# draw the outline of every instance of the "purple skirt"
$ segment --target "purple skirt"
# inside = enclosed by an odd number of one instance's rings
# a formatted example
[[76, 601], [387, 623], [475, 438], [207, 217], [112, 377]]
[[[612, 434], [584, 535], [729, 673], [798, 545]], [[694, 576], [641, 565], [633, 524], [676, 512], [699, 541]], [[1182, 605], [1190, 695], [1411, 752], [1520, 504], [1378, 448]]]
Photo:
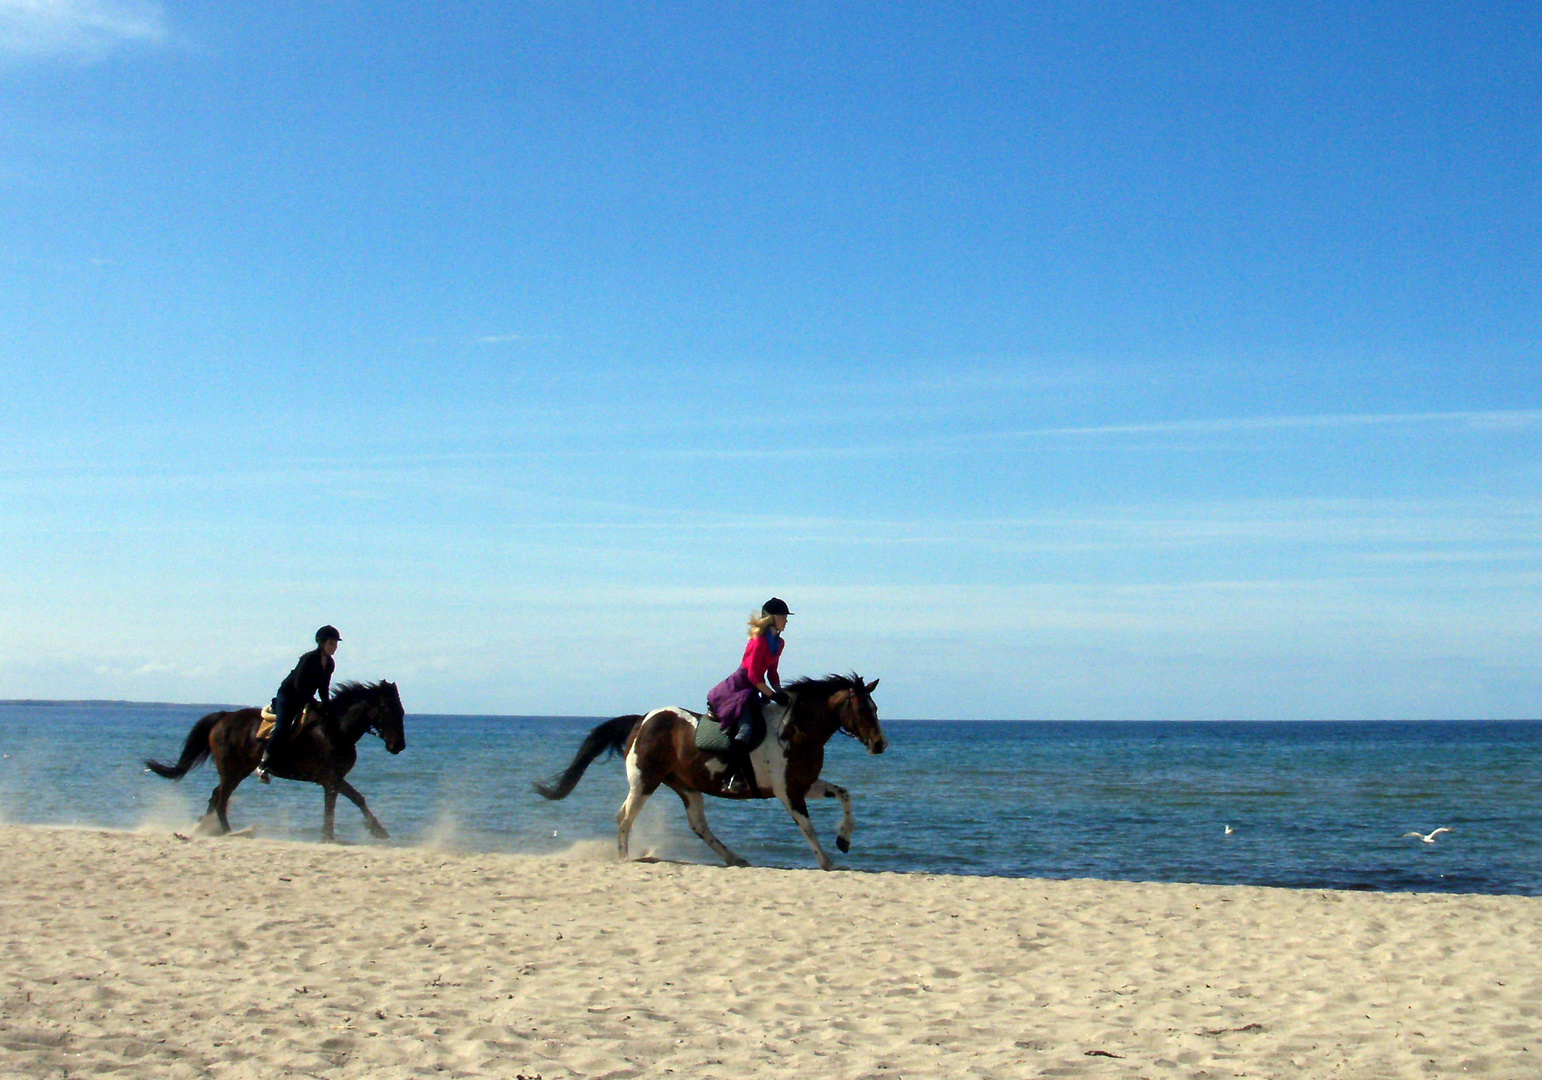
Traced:
[[757, 691], [751, 682], [747, 671], [742, 666], [714, 687], [707, 696], [709, 710], [718, 720], [723, 731], [730, 731], [738, 725], [746, 705]]

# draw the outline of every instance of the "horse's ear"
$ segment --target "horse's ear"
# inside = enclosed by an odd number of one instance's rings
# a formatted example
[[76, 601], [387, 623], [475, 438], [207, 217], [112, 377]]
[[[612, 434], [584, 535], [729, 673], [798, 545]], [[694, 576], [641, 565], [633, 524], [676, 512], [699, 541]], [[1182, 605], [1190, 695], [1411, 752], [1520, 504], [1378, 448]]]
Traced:
[[876, 679], [864, 687], [865, 691], [869, 696], [878, 685], [880, 680]]

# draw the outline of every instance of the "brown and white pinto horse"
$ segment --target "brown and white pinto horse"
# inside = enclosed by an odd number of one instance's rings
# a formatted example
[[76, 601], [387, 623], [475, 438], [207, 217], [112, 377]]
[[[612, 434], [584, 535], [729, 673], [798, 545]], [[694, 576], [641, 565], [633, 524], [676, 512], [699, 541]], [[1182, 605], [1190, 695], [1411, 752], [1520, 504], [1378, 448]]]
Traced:
[[619, 856], [627, 859], [630, 831], [646, 800], [663, 784], [682, 798], [692, 830], [732, 867], [749, 865], [714, 836], [706, 821], [703, 797], [781, 799], [812, 848], [821, 869], [830, 870], [833, 864], [818, 840], [808, 814], [807, 798], [839, 798], [844, 812], [836, 843], [842, 852], [849, 851], [854, 824], [850, 796], [844, 788], [820, 779], [826, 743], [839, 731], [858, 739], [872, 754], [882, 754], [888, 745], [871, 696], [879, 681], [865, 684], [857, 675], [795, 680], [786, 689], [792, 702], [786, 707], [765, 705], [767, 736], [751, 755], [755, 778], [754, 791], [739, 795], [729, 793], [727, 785], [732, 776], [724, 753], [700, 750], [695, 743], [695, 727], [700, 715], [678, 707], [660, 708], [643, 715], [619, 716], [594, 728], [565, 772], [534, 788], [547, 799], [562, 799], [572, 791], [590, 763], [607, 751], [623, 753], [630, 793], [617, 814]]

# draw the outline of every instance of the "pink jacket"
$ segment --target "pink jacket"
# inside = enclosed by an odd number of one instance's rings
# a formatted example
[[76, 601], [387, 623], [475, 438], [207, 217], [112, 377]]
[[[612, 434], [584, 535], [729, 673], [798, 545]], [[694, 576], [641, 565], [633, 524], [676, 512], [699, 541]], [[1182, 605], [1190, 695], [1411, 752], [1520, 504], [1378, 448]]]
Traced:
[[[781, 651], [780, 647], [773, 648], [771, 642], [772, 634], [756, 634], [749, 639], [740, 665], [748, 674], [752, 683], [759, 684], [766, 683], [768, 673], [775, 673], [779, 675], [778, 665]], [[778, 639], [777, 646], [782, 643]]]

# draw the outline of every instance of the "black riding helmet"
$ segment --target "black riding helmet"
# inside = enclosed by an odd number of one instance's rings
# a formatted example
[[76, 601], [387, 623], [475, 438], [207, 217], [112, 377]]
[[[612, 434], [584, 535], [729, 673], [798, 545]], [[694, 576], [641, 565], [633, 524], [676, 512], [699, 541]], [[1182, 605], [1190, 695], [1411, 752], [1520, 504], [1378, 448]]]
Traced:
[[773, 597], [762, 605], [762, 614], [768, 616], [788, 616], [792, 614], [789, 610], [787, 604], [781, 598]]
[[315, 637], [315, 641], [320, 644], [328, 640], [341, 640], [339, 631], [334, 627], [330, 625], [324, 625], [316, 631]]

